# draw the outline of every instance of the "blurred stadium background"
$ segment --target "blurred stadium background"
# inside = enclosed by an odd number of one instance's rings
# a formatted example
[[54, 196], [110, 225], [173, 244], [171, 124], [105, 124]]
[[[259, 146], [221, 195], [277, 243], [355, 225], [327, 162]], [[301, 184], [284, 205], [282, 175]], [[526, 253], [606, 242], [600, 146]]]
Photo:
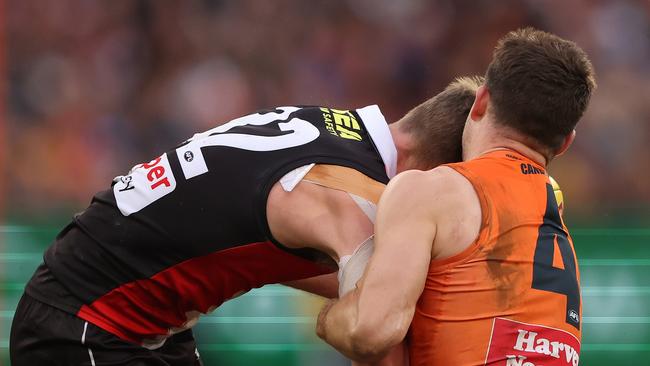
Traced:
[[[312, 103], [348, 109], [378, 103], [389, 120], [395, 120], [412, 107], [442, 89], [455, 75], [483, 74], [497, 39], [509, 30], [531, 24], [575, 41], [587, 51], [596, 68], [599, 87], [579, 127], [576, 143], [567, 155], [552, 164], [549, 172], [561, 183], [566, 199], [566, 220], [573, 234], [581, 268], [584, 309], [583, 365], [650, 365], [650, 1], [580, 0], [475, 1], [463, 0], [276, 0], [272, 1], [180, 0], [55, 0], [0, 0], [0, 135], [0, 365], [8, 365], [8, 333], [13, 311], [26, 281], [40, 261], [42, 251], [72, 214], [83, 209], [95, 191], [106, 188], [113, 177], [200, 131], [263, 107]], [[293, 290], [271, 285], [230, 302], [195, 327], [200, 350], [208, 365], [347, 365], [345, 360], [315, 338], [312, 328], [320, 300]]]

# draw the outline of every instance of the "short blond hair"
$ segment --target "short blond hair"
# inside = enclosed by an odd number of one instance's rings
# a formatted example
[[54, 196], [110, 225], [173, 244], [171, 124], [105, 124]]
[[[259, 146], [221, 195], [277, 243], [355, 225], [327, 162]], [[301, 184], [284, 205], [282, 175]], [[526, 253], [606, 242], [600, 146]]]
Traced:
[[440, 93], [417, 106], [407, 113], [400, 122], [403, 126], [404, 130], [414, 136], [414, 155], [422, 164], [432, 167], [447, 163], [462, 161], [462, 136], [466, 120], [475, 99], [476, 93], [479, 87], [484, 84], [484, 78], [480, 76], [471, 76], [469, 77], [458, 77], [452, 82]]

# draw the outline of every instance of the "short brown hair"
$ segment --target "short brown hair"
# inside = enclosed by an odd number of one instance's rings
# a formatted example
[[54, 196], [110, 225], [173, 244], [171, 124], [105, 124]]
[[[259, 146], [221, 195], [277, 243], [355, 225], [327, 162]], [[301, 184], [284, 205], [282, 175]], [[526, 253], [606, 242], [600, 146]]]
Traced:
[[462, 161], [462, 134], [467, 117], [475, 99], [477, 89], [484, 83], [483, 77], [475, 76], [473, 77], [459, 77], [446, 87], [444, 91], [415, 107], [400, 121], [403, 125], [404, 130], [410, 133], [414, 138], [414, 156], [424, 164], [433, 167], [447, 163]]
[[561, 146], [564, 139], [574, 128], [586, 109], [592, 92], [596, 85], [592, 64], [583, 50], [573, 42], [565, 40], [555, 35], [531, 28], [524, 28], [509, 33], [499, 40], [485, 76], [485, 81], [497, 123], [507, 126], [531, 138], [543, 148], [549, 148], [554, 151]]

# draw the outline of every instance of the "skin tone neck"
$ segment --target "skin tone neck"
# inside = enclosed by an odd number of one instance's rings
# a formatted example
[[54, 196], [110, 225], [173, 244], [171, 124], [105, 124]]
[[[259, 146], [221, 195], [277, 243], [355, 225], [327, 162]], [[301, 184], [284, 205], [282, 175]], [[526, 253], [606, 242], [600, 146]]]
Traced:
[[414, 152], [414, 144], [412, 135], [402, 128], [402, 121], [400, 120], [389, 125], [390, 132], [397, 150], [397, 159], [396, 168], [397, 174], [406, 170], [413, 169], [427, 170], [431, 167], [424, 166], [419, 162]]
[[490, 117], [486, 117], [478, 127], [482, 131], [473, 131], [478, 133], [472, 137], [471, 143], [467, 146], [463, 148], [463, 161], [471, 160], [489, 152], [506, 149], [513, 150], [529, 158], [535, 162], [543, 166], [547, 166], [548, 160], [546, 156], [521, 142], [501, 132], [497, 126], [495, 129], [494, 122]]

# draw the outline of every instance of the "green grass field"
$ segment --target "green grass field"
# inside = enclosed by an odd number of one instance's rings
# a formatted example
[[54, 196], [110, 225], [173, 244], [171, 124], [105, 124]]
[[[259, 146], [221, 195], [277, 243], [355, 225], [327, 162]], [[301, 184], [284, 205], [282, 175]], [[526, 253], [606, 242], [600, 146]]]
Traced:
[[[613, 228], [609, 229], [578, 228], [571, 230], [580, 262], [584, 317], [581, 365], [639, 365], [650, 360], [650, 240], [650, 228]], [[313, 331], [319, 299], [281, 286], [267, 286], [228, 302], [212, 315], [203, 318], [194, 330], [205, 365], [235, 366], [256, 365], [344, 365], [344, 359], [317, 339]], [[0, 365], [9, 365], [8, 352], [8, 336], [14, 309], [26, 282], [41, 260], [42, 252], [57, 232], [57, 228], [14, 225], [0, 226]]]

